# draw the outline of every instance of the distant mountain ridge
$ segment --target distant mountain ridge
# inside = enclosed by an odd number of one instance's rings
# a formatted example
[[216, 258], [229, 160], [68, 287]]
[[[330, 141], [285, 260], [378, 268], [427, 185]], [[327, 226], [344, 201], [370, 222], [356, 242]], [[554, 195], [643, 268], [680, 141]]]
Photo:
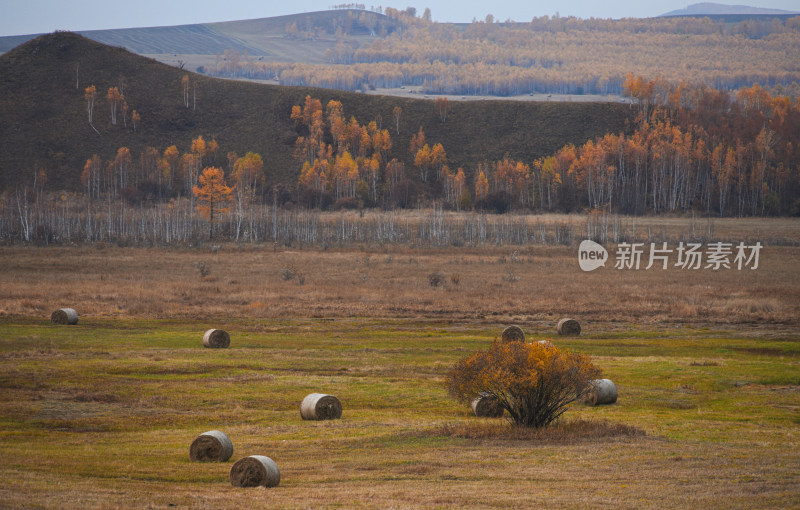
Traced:
[[787, 15], [800, 14], [800, 12], [766, 8], [755, 7], [744, 5], [732, 5], [709, 2], [704, 2], [690, 5], [684, 9], [671, 11], [661, 15], [661, 17], [676, 16], [690, 16], [715, 15], [719, 16], [726, 15], [777, 15], [782, 16]]

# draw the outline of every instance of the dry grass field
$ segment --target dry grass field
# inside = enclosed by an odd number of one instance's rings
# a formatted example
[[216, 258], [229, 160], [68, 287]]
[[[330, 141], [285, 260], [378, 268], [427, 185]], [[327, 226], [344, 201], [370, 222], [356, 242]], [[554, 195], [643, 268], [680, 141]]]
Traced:
[[[294, 250], [223, 245], [218, 249], [149, 249], [105, 247], [0, 247], [0, 457], [0, 507], [19, 508], [694, 508], [799, 508], [800, 494], [800, 247], [765, 246], [757, 271], [614, 270], [612, 265], [588, 274], [578, 268], [576, 247]], [[501, 420], [479, 419], [447, 396], [442, 377], [455, 361], [489, 344], [510, 322], [521, 325], [531, 339], [552, 338], [557, 345], [588, 354], [619, 387], [619, 401], [612, 406], [571, 408], [557, 427], [542, 433], [520, 432]], [[227, 480], [232, 462], [252, 453], [270, 456], [281, 469], [281, 485], [271, 489], [236, 489]], [[188, 446], [197, 435], [212, 428], [225, 431], [235, 445], [232, 460], [223, 464], [190, 463]], [[341, 421], [305, 422], [299, 416], [299, 402], [312, 391], [335, 394], [345, 407]], [[553, 327], [563, 315], [579, 318], [585, 331], [580, 338], [554, 338]], [[213, 326], [231, 333], [229, 349], [203, 349], [202, 334]], [[76, 326], [51, 325], [49, 313], [67, 305], [82, 315]]]
[[565, 314], [604, 328], [633, 323], [652, 327], [687, 324], [754, 324], [769, 328], [796, 328], [800, 317], [800, 248], [767, 245], [761, 252], [758, 269], [683, 270], [679, 268], [645, 270], [646, 259], [639, 270], [614, 270], [613, 260], [594, 272], [584, 273], [578, 268], [576, 247], [506, 247], [471, 249], [455, 248], [415, 250], [403, 249], [300, 250], [224, 245], [219, 249], [164, 249], [61, 247], [49, 248], [1, 247], [0, 315], [48, 317], [51, 311], [64, 305], [77, 309], [82, 316], [100, 318], [278, 318], [384, 317], [517, 322], [546, 329]]

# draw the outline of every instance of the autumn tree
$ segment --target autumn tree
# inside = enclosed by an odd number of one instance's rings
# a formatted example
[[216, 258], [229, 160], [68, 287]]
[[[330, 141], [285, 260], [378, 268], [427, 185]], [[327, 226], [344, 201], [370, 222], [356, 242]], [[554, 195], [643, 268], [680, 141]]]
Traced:
[[187, 193], [192, 190], [197, 181], [200, 171], [203, 166], [207, 153], [207, 144], [202, 135], [198, 135], [196, 138], [192, 139], [190, 154], [185, 154], [182, 158], [182, 164], [183, 176], [185, 180], [185, 185]]
[[535, 160], [533, 167], [533, 172], [538, 190], [539, 200], [539, 206], [544, 209], [552, 210], [554, 198], [561, 183], [561, 176], [557, 168], [558, 162], [555, 156], [549, 156]]
[[411, 137], [409, 148], [409, 152], [415, 157], [417, 153], [425, 144], [425, 134], [423, 130], [422, 126], [420, 126], [418, 132]]
[[84, 96], [87, 101], [88, 122], [92, 125], [93, 119], [93, 111], [96, 99], [97, 93], [95, 85], [91, 85], [86, 88]]
[[437, 181], [441, 179], [441, 171], [443, 167], [447, 162], [447, 156], [443, 146], [441, 143], [436, 143], [430, 150], [430, 166], [436, 170], [436, 177]]
[[96, 153], [90, 158], [86, 160], [81, 176], [81, 181], [86, 190], [87, 195], [90, 200], [99, 198], [101, 190], [101, 181], [103, 177], [103, 167], [101, 158]]
[[112, 87], [108, 89], [107, 98], [109, 105], [111, 116], [111, 120], [113, 125], [117, 125], [117, 111], [121, 104], [124, 100], [124, 96], [120, 93], [117, 87]]
[[164, 150], [161, 167], [162, 176], [166, 185], [169, 190], [172, 190], [178, 168], [178, 164], [180, 159], [180, 154], [176, 146], [174, 145], [168, 147]]
[[452, 207], [456, 209], [460, 209], [462, 204], [462, 198], [466, 192], [465, 188], [466, 178], [462, 168], [458, 168], [456, 172], [453, 174], [445, 164], [442, 169], [442, 176], [444, 183], [444, 187], [445, 201]]
[[475, 185], [475, 200], [477, 201], [486, 198], [489, 192], [489, 183], [487, 179], [483, 170], [480, 170], [476, 178]]
[[236, 239], [238, 240], [245, 215], [245, 210], [249, 213], [248, 217], [249, 231], [253, 232], [254, 222], [253, 208], [256, 198], [258, 187], [264, 183], [265, 179], [263, 171], [263, 161], [259, 153], [249, 152], [244, 156], [237, 159], [234, 164], [234, 168], [232, 176], [235, 182], [236, 196]]
[[219, 149], [219, 145], [215, 138], [212, 138], [212, 140], [206, 143], [206, 156], [216, 161], [216, 156]]
[[209, 239], [213, 241], [213, 234], [215, 218], [215, 214], [225, 214], [229, 209], [223, 206], [230, 198], [234, 188], [230, 187], [225, 184], [223, 170], [216, 167], [206, 167], [199, 177], [199, 186], [197, 185], [192, 188], [194, 195], [198, 200], [197, 209], [209, 222]]
[[372, 149], [375, 155], [379, 156], [381, 162], [387, 161], [389, 153], [392, 147], [392, 141], [388, 130], [385, 129], [381, 130], [377, 130], [373, 133], [371, 138], [372, 144]]
[[129, 106], [126, 100], [123, 99], [122, 102], [121, 106], [123, 122], [123, 126], [127, 128], [127, 113], [129, 109]]
[[550, 343], [503, 342], [496, 339], [488, 350], [478, 352], [456, 363], [446, 376], [445, 383], [450, 394], [458, 400], [467, 403], [478, 395], [487, 395], [496, 399], [509, 415], [512, 423], [519, 426], [538, 428], [546, 427], [559, 418], [566, 410], [568, 405], [579, 399], [588, 390], [591, 380], [601, 377], [601, 370], [593, 365], [588, 356], [560, 348]]
[[138, 124], [140, 123], [141, 119], [141, 118], [137, 110], [133, 110], [132, 113], [131, 118], [134, 131], [135, 133]]
[[394, 158], [386, 164], [386, 179], [387, 183], [390, 188], [397, 184], [400, 181], [406, 178], [405, 173], [405, 164], [395, 158]]
[[393, 119], [395, 124], [396, 130], [396, 132], [399, 136], [400, 122], [402, 112], [402, 108], [399, 106], [395, 106], [393, 109]]
[[118, 192], [130, 185], [131, 172], [133, 163], [133, 159], [130, 150], [126, 147], [122, 147], [118, 149], [115, 159], [113, 161], [113, 169], [112, 180], [114, 188], [113, 192], [116, 199]]
[[414, 159], [414, 165], [420, 170], [420, 178], [422, 182], [428, 182], [428, 176], [432, 163], [432, 158], [430, 146], [426, 144], [416, 152]]

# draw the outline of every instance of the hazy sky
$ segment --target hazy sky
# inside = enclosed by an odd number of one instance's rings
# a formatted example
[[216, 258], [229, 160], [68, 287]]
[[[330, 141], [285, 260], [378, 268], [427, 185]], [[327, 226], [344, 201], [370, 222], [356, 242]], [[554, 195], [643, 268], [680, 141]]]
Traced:
[[[310, 0], [294, 2], [267, 0], [137, 0], [118, 2], [91, 0], [0, 0], [0, 36], [51, 32], [55, 30], [84, 30], [173, 25], [268, 17], [327, 9], [331, 5], [350, 3], [354, 0]], [[403, 9], [410, 5], [416, 7], [420, 15], [426, 7], [430, 8], [434, 20], [442, 22], [470, 22], [473, 18], [482, 19], [490, 13], [498, 20], [528, 21], [535, 16], [559, 14], [563, 16], [610, 18], [655, 16], [696, 3], [702, 0], [666, 0], [651, 2], [636, 0], [563, 0], [556, 2], [522, 0], [489, 2], [476, 0], [404, 0], [400, 3], [372, 3], [362, 0], [356, 0], [368, 7], [380, 5]], [[718, 0], [718, 3], [741, 4], [795, 11], [800, 11], [800, 0], [742, 0], [725, 2]]]

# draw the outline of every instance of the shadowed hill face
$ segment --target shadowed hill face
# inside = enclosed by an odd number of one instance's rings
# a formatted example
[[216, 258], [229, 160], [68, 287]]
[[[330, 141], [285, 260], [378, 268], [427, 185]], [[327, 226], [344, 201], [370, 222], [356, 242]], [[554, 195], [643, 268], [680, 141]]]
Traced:
[[[135, 165], [146, 147], [154, 147], [160, 152], [172, 144], [182, 152], [189, 152], [192, 138], [216, 139], [220, 147], [215, 165], [226, 166], [226, 153], [255, 151], [263, 156], [268, 185], [282, 183], [294, 188], [300, 168], [292, 156], [294, 142], [298, 134], [290, 117], [292, 105], [301, 104], [307, 94], [320, 99], [324, 105], [333, 98], [342, 102], [346, 117], [355, 116], [362, 125], [380, 118], [384, 128], [392, 128], [392, 156], [405, 161], [408, 169], [414, 169], [408, 149], [411, 136], [422, 126], [430, 143], [443, 143], [451, 168], [462, 166], [469, 177], [479, 162], [501, 159], [504, 155], [526, 161], [551, 153], [568, 143], [580, 144], [603, 133], [624, 131], [633, 113], [626, 105], [590, 103], [453, 102], [446, 124], [441, 122], [435, 111], [433, 101], [375, 96], [320, 89], [274, 86], [215, 79], [177, 69], [114, 47], [105, 46], [78, 35], [64, 32], [42, 36], [0, 56], [0, 171], [0, 192], [23, 182], [41, 168], [48, 173], [48, 189], [80, 190], [80, 175], [85, 161], [95, 153], [105, 160], [113, 159], [118, 147], [129, 147]], [[124, 123], [120, 112], [117, 125], [112, 124], [107, 94], [110, 87], [118, 87], [130, 107]], [[88, 124], [87, 103], [83, 91], [92, 84], [97, 90], [92, 126]], [[390, 124], [395, 106], [403, 108], [399, 135]], [[142, 117], [134, 132], [130, 122], [133, 109]], [[182, 78], [189, 76], [186, 107]]]

